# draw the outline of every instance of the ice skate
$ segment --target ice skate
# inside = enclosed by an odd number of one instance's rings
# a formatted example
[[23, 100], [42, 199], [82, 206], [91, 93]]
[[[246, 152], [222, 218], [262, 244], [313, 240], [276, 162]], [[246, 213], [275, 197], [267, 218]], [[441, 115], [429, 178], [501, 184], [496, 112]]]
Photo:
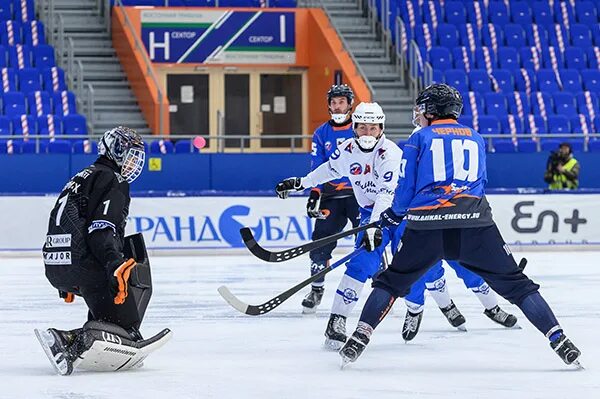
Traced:
[[367, 335], [357, 330], [353, 334], [340, 351], [339, 353], [341, 357], [341, 366], [342, 370], [347, 364], [355, 362], [362, 353], [366, 347], [370, 340]]
[[563, 334], [558, 338], [554, 341], [550, 342], [550, 346], [564, 362], [568, 365], [572, 365], [580, 369], [584, 369], [579, 360], [581, 353], [581, 351]]
[[419, 330], [423, 314], [423, 312], [413, 313], [409, 310], [407, 310], [403, 327], [402, 334], [403, 339], [407, 342], [412, 340], [417, 334]]
[[303, 314], [314, 314], [316, 311], [318, 306], [321, 302], [324, 292], [324, 287], [315, 287], [313, 286], [311, 290], [302, 301], [303, 310]]
[[333, 350], [339, 350], [346, 341], [347, 340], [346, 331], [346, 317], [341, 315], [335, 314], [331, 314], [330, 317], [325, 334], [326, 339], [324, 344], [325, 348]]
[[484, 313], [487, 316], [493, 321], [505, 327], [510, 328], [521, 328], [517, 323], [517, 318], [513, 315], [504, 311], [497, 304], [494, 308], [485, 310]]
[[73, 342], [76, 336], [77, 335], [67, 331], [62, 331], [51, 328], [46, 330], [42, 330], [34, 329], [35, 334], [46, 354], [48, 358], [58, 374], [63, 375], [70, 375], [73, 371], [73, 364], [72, 357], [69, 351], [69, 347]]
[[439, 308], [452, 326], [455, 327], [461, 331], [467, 331], [465, 326], [466, 320], [453, 302], [452, 300], [449, 306], [443, 308]]

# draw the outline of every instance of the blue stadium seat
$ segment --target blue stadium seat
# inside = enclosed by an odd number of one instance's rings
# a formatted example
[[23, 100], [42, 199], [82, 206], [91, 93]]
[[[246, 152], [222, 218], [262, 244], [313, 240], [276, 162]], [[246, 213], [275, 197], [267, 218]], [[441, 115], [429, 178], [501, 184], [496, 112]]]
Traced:
[[16, 115], [26, 114], [26, 106], [25, 97], [23, 93], [19, 92], [5, 92], [3, 95], [3, 106], [4, 114], [12, 117]]
[[526, 116], [524, 123], [524, 127], [525, 133], [529, 133], [529, 134], [533, 133], [534, 126], [537, 130], [537, 134], [543, 134], [548, 132], [545, 120], [541, 116], [537, 115], [530, 115], [532, 114]]
[[589, 133], [593, 133], [594, 131], [593, 125], [588, 117], [584, 115], [578, 115], [570, 118], [570, 122], [573, 134], [574, 133], [580, 134], [585, 132]]
[[582, 91], [581, 77], [578, 70], [564, 69], [559, 73], [562, 84], [562, 90], [568, 92], [573, 93], [577, 93]]
[[2, 92], [8, 92], [17, 91], [17, 84], [16, 75], [14, 69], [10, 68], [2, 68], [0, 71], [0, 79], [2, 86]]
[[547, 46], [549, 47], [542, 48], [541, 55], [542, 53], [542, 60], [543, 68], [558, 69], [563, 68], [564, 62], [563, 57], [563, 53], [558, 48], [551, 46]]
[[516, 1], [510, 2], [510, 13], [512, 22], [515, 24], [527, 25], [532, 23], [532, 14], [528, 2], [522, 1], [523, 2]]
[[482, 134], [499, 134], [503, 132], [501, 128], [500, 123], [497, 117], [492, 115], [482, 115], [478, 117], [479, 127], [479, 132]]
[[506, 24], [504, 27], [504, 31], [505, 45], [514, 47], [519, 48], [526, 46], [525, 32], [521, 26], [516, 24]]
[[486, 7], [482, 1], [476, 0], [478, 1], [468, 1], [464, 2], [466, 9], [467, 13], [468, 21], [476, 25], [479, 30], [480, 27], [478, 21], [479, 20], [481, 25], [485, 24], [489, 19]]
[[502, 28], [502, 25], [497, 25], [490, 23], [483, 25], [481, 32], [481, 37], [483, 45], [492, 48], [495, 46], [498, 48], [504, 45], [504, 36]]
[[503, 69], [511, 70], [520, 68], [520, 59], [518, 53], [516, 49], [512, 47], [498, 47], [498, 66]]
[[4, 21], [11, 20], [12, 18], [12, 11], [10, 3], [6, 1], [2, 1], [1, 3], [0, 1], [0, 21]]
[[[297, 7], [297, 1], [295, 0], [271, 0], [269, 3], [269, 7], [282, 8], [293, 8]], [[209, 1], [205, 0], [203, 0], [203, 2], [210, 3]], [[213, 4], [209, 4], [210, 6], [214, 5], [214, 2]], [[202, 5], [205, 6], [207, 5]]]
[[493, 142], [494, 152], [497, 153], [513, 153], [517, 151], [517, 149], [512, 140], [504, 139], [500, 140], [498, 140]]
[[436, 1], [437, 2], [426, 2], [423, 6], [421, 10], [424, 22], [433, 25], [443, 23], [444, 18], [444, 14], [440, 3]]
[[27, 93], [41, 90], [41, 78], [38, 69], [34, 68], [26, 68], [18, 70], [19, 82], [19, 88], [23, 93]]
[[[23, 2], [20, 0], [12, 0], [14, 16], [14, 19], [18, 21], [25, 22], [35, 19], [34, 1], [29, 1]], [[25, 4], [25, 7], [22, 5]]]
[[577, 47], [586, 48], [591, 47], [593, 44], [591, 31], [589, 27], [585, 25], [581, 24], [573, 24], [570, 28], [570, 35], [571, 39], [570, 42], [573, 46]]
[[444, 83], [444, 76], [443, 71], [442, 71], [438, 69], [435, 69], [433, 70], [432, 83]]
[[[474, 54], [475, 56], [475, 64], [476, 68], [480, 69], [484, 69], [486, 70], [495, 68], [497, 64], [496, 55], [492, 48], [485, 46], [481, 46], [476, 49]], [[489, 69], [486, 61], [486, 55], [489, 61]]]
[[445, 82], [449, 85], [454, 86], [458, 91], [463, 92], [468, 91], [468, 79], [465, 71], [456, 69], [451, 69], [446, 71], [444, 75], [445, 77]]
[[467, 17], [466, 10], [462, 2], [456, 1], [447, 1], [444, 5], [444, 10], [446, 19], [445, 19], [447, 23], [458, 25], [463, 24], [467, 22]]
[[550, 45], [561, 49], [561, 44], [565, 47], [569, 45], [570, 40], [569, 35], [569, 30], [565, 27], [560, 24], [555, 24], [553, 28], [549, 27], [548, 33]]
[[64, 71], [58, 67], [48, 68], [42, 69], [43, 86], [45, 91], [52, 92], [62, 91], [67, 90]]
[[523, 27], [525, 31], [527, 45], [539, 48], [544, 48], [550, 45], [549, 35], [547, 29], [552, 27], [548, 27], [541, 25], [536, 24], [532, 24]]
[[490, 92], [492, 89], [491, 81], [486, 71], [482, 69], [476, 69], [468, 73], [469, 78], [470, 90], [475, 92], [482, 93]]
[[72, 150], [74, 154], [98, 154], [98, 145], [96, 141], [92, 140], [77, 140], [73, 142]]
[[[429, 48], [435, 45], [437, 38], [436, 34], [434, 30], [431, 25], [425, 24], [418, 25], [418, 23], [414, 30], [414, 39], [419, 47]], [[428, 36], [426, 35], [426, 31], [430, 35]], [[428, 42], [427, 37], [430, 37]]]
[[597, 94], [587, 91], [585, 92], [581, 92], [576, 95], [577, 101], [577, 110], [579, 114], [583, 114], [590, 117], [590, 107], [593, 113], [600, 112], [600, 103]]
[[167, 140], [156, 140], [151, 142], [150, 147], [150, 153], [153, 154], [166, 154], [173, 153], [174, 151], [174, 147], [173, 143]]
[[23, 42], [28, 45], [35, 46], [46, 43], [44, 26], [41, 21], [34, 20], [23, 24], [22, 30], [23, 34]]
[[439, 24], [437, 28], [437, 41], [438, 45], [446, 47], [455, 47], [459, 45], [459, 38], [458, 31], [454, 25], [448, 24]]
[[468, 23], [457, 26], [460, 40], [460, 46], [465, 46], [471, 50], [471, 43], [469, 38], [472, 37], [475, 47], [481, 44], [481, 38], [480, 31], [474, 23]]
[[12, 127], [10, 120], [11, 119], [4, 115], [0, 115], [0, 135], [11, 135], [13, 134]]
[[517, 145], [517, 151], [520, 153], [532, 153], [537, 152], [537, 144], [534, 140], [530, 139], [519, 139]]
[[512, 74], [510, 70], [499, 69], [495, 69], [492, 73], [493, 80], [492, 81], [492, 87], [495, 91], [494, 81], [498, 85], [498, 89], [503, 92], [512, 92], [515, 90], [514, 81]]
[[574, 8], [569, 1], [554, 1], [554, 14], [556, 23], [560, 23], [566, 26], [567, 25], [571, 26], [576, 23], [575, 12]]
[[596, 46], [600, 46], [600, 24], [595, 24], [591, 26], [592, 34], [595, 47]]
[[59, 115], [64, 115], [73, 114], [77, 113], [76, 103], [75, 100], [75, 96], [72, 92], [68, 91], [62, 91], [60, 92], [54, 92], [53, 96], [54, 114]]
[[488, 6], [488, 18], [490, 22], [498, 25], [502, 26], [510, 22], [510, 15], [508, 10], [504, 2], [498, 1], [491, 1]]
[[200, 153], [200, 150], [192, 145], [191, 140], [178, 140], [175, 144], [175, 153]]
[[536, 24], [541, 25], [550, 25], [554, 24], [554, 16], [553, 12], [550, 7], [549, 3], [544, 1], [537, 1], [532, 4], [533, 19]]
[[597, 12], [596, 8], [593, 2], [589, 1], [577, 0], [575, 7], [577, 21], [580, 23], [587, 24], [589, 25], [598, 23]]
[[596, 116], [594, 119], [593, 123], [595, 131], [598, 132], [600, 132], [600, 116]]
[[554, 113], [554, 108], [552, 102], [552, 98], [550, 94], [546, 92], [536, 92], [531, 94], [531, 98], [532, 114], [537, 115], [546, 116]]
[[17, 44], [22, 43], [22, 28], [20, 23], [15, 21], [8, 20], [0, 23], [0, 43], [3, 45], [14, 46]]
[[579, 70], [587, 68], [587, 60], [583, 49], [578, 47], [567, 47], [565, 50], [564, 57], [565, 63], [565, 67], [569, 69], [575, 69]]
[[52, 114], [48, 114], [46, 115], [38, 116], [37, 118], [38, 130], [40, 135], [52, 135], [51, 131], [54, 135], [58, 135], [63, 134], [62, 119], [59, 117]]
[[27, 101], [30, 115], [40, 116], [52, 113], [51, 101], [49, 93], [42, 91], [36, 91], [32, 92], [28, 92], [26, 96], [27, 96]]
[[[514, 115], [509, 114], [505, 114], [499, 117], [500, 124], [502, 129], [502, 132], [506, 134], [512, 134], [514, 128], [514, 133], [518, 134], [522, 134], [524, 131], [522, 120], [518, 117]], [[512, 124], [509, 118], [512, 117]]]
[[48, 142], [47, 151], [49, 153], [55, 153], [68, 154], [72, 152], [72, 149], [71, 142], [67, 140], [56, 140]]
[[451, 55], [449, 50], [444, 47], [432, 47], [428, 53], [428, 59], [434, 69], [438, 69], [443, 71], [449, 69], [453, 68]]
[[541, 69], [537, 72], [537, 76], [538, 90], [544, 92], [552, 92], [560, 90], [554, 71], [550, 69]]
[[56, 65], [55, 61], [54, 50], [52, 46], [42, 44], [33, 48], [34, 65], [38, 68], [50, 68]]
[[68, 135], [83, 135], [87, 134], [87, 129], [86, 120], [84, 116], [77, 114], [70, 114], [63, 117], [63, 121], [64, 133]]
[[529, 86], [531, 91], [535, 91], [537, 86], [536, 87], [537, 81], [535, 71], [522, 68], [518, 70], [512, 70], [516, 90], [518, 91], [527, 92], [527, 82], [529, 82]]
[[31, 50], [29, 46], [25, 45], [18, 44], [14, 46], [10, 46], [8, 50], [9, 60], [9, 65], [13, 68], [19, 69], [32, 67], [31, 54]]
[[16, 115], [12, 117], [13, 135], [36, 135], [38, 132], [36, 121], [36, 118], [30, 115]]
[[584, 90], [593, 92], [597, 93], [600, 92], [600, 70], [585, 69], [581, 71], [581, 75], [583, 83]]
[[472, 127], [473, 127], [472, 116], [470, 115], [466, 115], [463, 113], [464, 114], [460, 116], [458, 120], [459, 123], [465, 126]]
[[587, 49], [588, 67], [590, 69], [599, 69], [600, 67], [600, 47], [596, 46]]
[[557, 151], [560, 145], [564, 140], [555, 139], [551, 138], [543, 138], [540, 142], [541, 146], [541, 150], [544, 152], [549, 151]]
[[38, 144], [35, 140], [29, 140], [20, 142], [20, 152], [18, 153], [25, 154], [36, 154], [34, 153], [42, 154], [47, 152], [47, 147], [48, 143], [44, 140], [40, 140]]
[[475, 68], [475, 57], [467, 47], [462, 46], [460, 47], [454, 47], [452, 51], [452, 56], [454, 64], [454, 68], [462, 70], [471, 70]]
[[543, 67], [543, 62], [542, 55], [541, 51], [534, 47], [522, 47], [519, 51], [520, 58], [521, 62], [521, 67], [530, 70], [536, 70]]
[[478, 93], [470, 91], [472, 92], [466, 92], [462, 93], [464, 106], [463, 107], [463, 114], [468, 115], [473, 115], [475, 110], [477, 113], [477, 115], [485, 115], [484, 98]]
[[487, 114], [495, 115], [498, 117], [500, 117], [507, 114], [507, 107], [505, 95], [501, 93], [493, 93], [489, 92], [484, 94], [485, 104], [485, 109]]
[[422, 20], [421, 10], [419, 6], [416, 1], [412, 0], [407, 0], [405, 7], [398, 7], [401, 18], [405, 23], [409, 32], [411, 30], [410, 25], [409, 10], [412, 10], [414, 16], [415, 24], [420, 24]]
[[548, 126], [548, 133], [559, 134], [566, 134], [571, 133], [571, 128], [569, 119], [563, 115], [550, 115], [547, 120]]
[[588, 144], [588, 150], [595, 153], [598, 152], [600, 153], [600, 140], [596, 139], [594, 140], [590, 140]]
[[554, 106], [554, 113], [567, 116], [572, 117], [578, 114], [577, 109], [575, 98], [573, 94], [565, 92], [557, 92], [552, 94]]
[[0, 45], [0, 68], [3, 68], [8, 66], [8, 51], [5, 46]]
[[515, 115], [519, 115], [519, 108], [518, 104], [520, 104], [522, 109], [523, 116], [531, 114], [531, 103], [529, 97], [526, 93], [517, 91], [511, 93], [506, 93], [506, 98], [508, 106], [509, 112], [510, 113]]
[[219, 2], [219, 6], [222, 7], [260, 7], [260, 0], [220, 0]]

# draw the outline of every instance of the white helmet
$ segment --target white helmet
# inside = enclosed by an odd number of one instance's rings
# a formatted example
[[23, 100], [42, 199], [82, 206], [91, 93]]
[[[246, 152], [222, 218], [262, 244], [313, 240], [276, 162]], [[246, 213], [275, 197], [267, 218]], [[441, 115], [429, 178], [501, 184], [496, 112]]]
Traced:
[[356, 108], [352, 115], [353, 126], [354, 130], [355, 139], [360, 149], [367, 151], [371, 150], [374, 148], [381, 136], [377, 137], [369, 136], [364, 136], [358, 137], [356, 130], [356, 125], [360, 123], [371, 124], [380, 124], [383, 133], [385, 122], [385, 115], [381, 107], [377, 102], [369, 103], [361, 102]]

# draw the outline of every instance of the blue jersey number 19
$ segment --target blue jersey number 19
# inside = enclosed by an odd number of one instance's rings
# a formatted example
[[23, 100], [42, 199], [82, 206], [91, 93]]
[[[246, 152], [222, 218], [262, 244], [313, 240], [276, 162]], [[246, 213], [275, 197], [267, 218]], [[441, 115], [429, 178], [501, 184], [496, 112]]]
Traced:
[[[451, 142], [451, 151], [453, 170], [453, 179], [456, 180], [473, 182], [477, 180], [478, 172], [479, 158], [478, 146], [477, 142], [470, 140], [453, 139]], [[444, 140], [440, 138], [432, 140], [430, 149], [432, 153], [433, 169], [433, 175], [436, 182], [447, 181], [446, 164], [446, 160], [444, 148]], [[465, 152], [467, 152], [468, 160], [468, 168], [465, 168]]]

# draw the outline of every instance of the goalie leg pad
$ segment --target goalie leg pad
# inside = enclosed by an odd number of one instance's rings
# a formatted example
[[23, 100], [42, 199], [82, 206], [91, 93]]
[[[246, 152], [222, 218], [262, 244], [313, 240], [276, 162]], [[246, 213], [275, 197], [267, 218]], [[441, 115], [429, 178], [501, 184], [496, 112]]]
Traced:
[[83, 331], [80, 336], [78, 356], [73, 364], [73, 368], [77, 368], [94, 371], [117, 371], [140, 367], [142, 362], [148, 355], [164, 345], [171, 338], [172, 333], [169, 329], [165, 329], [149, 339], [134, 341], [128, 332], [119, 326], [110, 323], [95, 321], [90, 321], [84, 325]]

